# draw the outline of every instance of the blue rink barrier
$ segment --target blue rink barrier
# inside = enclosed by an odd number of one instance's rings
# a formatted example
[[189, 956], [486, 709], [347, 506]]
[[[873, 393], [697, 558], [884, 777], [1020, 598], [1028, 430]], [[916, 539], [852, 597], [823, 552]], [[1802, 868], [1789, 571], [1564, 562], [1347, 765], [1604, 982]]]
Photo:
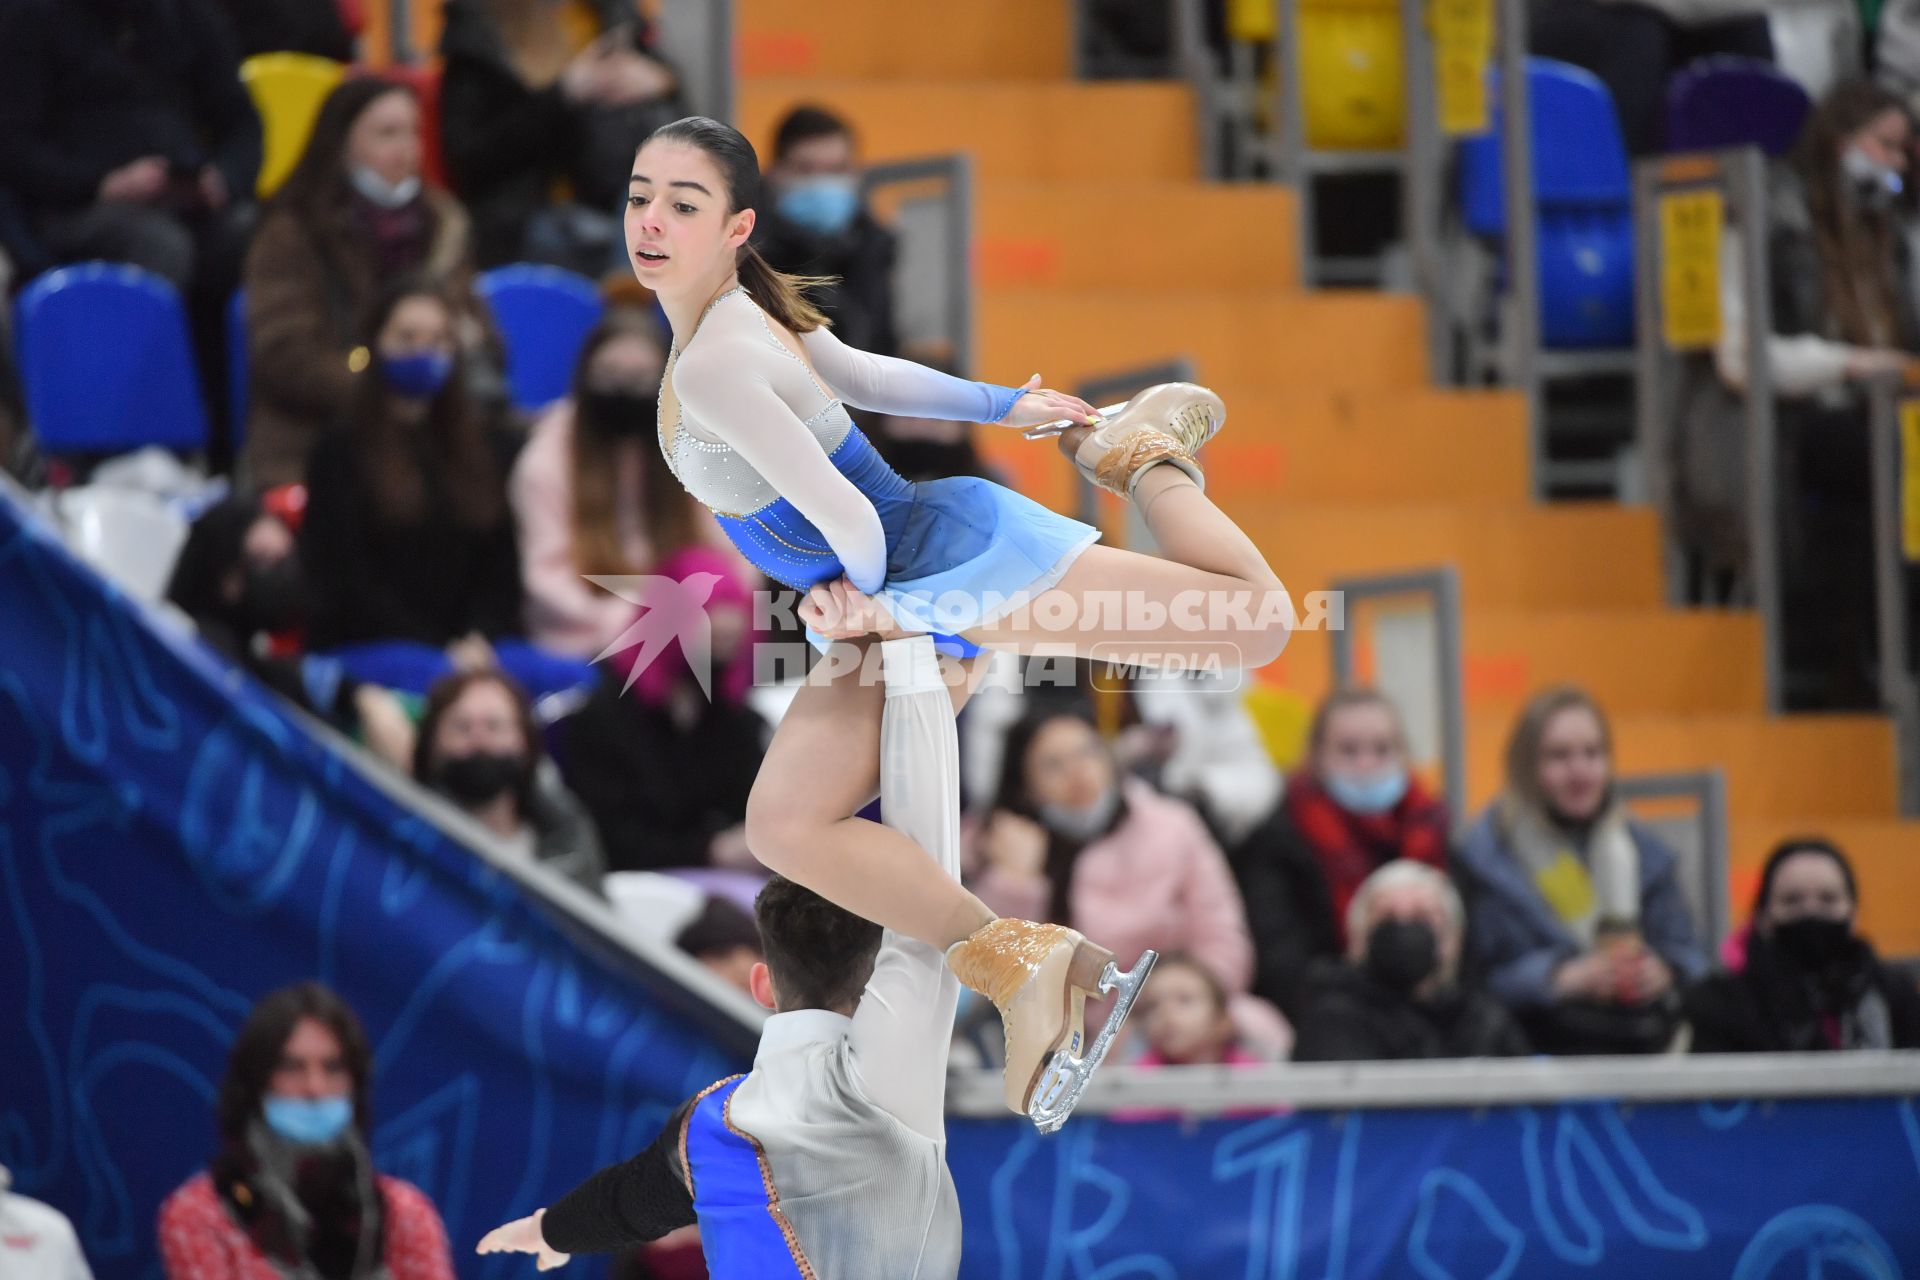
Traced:
[[161, 1199], [205, 1164], [216, 1143], [212, 1103], [233, 1036], [260, 994], [311, 977], [341, 989], [364, 1021], [377, 1055], [372, 1143], [379, 1168], [420, 1185], [443, 1213], [462, 1277], [531, 1275], [530, 1259], [472, 1255], [483, 1230], [545, 1204], [595, 1168], [644, 1147], [680, 1100], [748, 1062], [755, 1032], [687, 994], [688, 973], [649, 971], [631, 951], [581, 925], [604, 910], [563, 884], [543, 910], [534, 873], [491, 862], [353, 766], [250, 680], [189, 638], [172, 636], [72, 558], [14, 497], [0, 488], [0, 1155], [20, 1193], [45, 1199], [71, 1215], [99, 1280], [150, 1280], [160, 1275], [153, 1225]]
[[1077, 1117], [1056, 1137], [1043, 1139], [994, 1120], [951, 1120], [949, 1159], [960, 1191], [967, 1231], [964, 1276], [972, 1280], [1357, 1280], [1376, 1277], [1484, 1280], [1614, 1277], [1749, 1280], [1889, 1280], [1920, 1275], [1920, 1129], [1911, 1097], [1643, 1103], [1569, 1102], [1536, 1106], [1311, 1112], [1186, 1124]]

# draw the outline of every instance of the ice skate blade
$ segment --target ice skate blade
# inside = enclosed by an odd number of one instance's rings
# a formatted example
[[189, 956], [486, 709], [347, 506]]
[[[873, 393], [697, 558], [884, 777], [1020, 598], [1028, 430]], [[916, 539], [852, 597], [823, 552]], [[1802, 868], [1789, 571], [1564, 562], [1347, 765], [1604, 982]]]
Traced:
[[[1078, 424], [1068, 419], [1060, 419], [1026, 429], [1023, 433], [1023, 439], [1035, 440], [1053, 437]], [[1097, 426], [1108, 417], [1118, 412], [1125, 407], [1126, 402], [1100, 407], [1087, 425]]]
[[1156, 951], [1146, 950], [1131, 970], [1122, 972], [1111, 962], [1104, 968], [1099, 985], [1099, 994], [1118, 991], [1114, 1008], [1084, 1054], [1077, 1059], [1064, 1049], [1053, 1052], [1035, 1087], [1026, 1112], [1040, 1133], [1053, 1133], [1064, 1125], [1096, 1070], [1103, 1061], [1118, 1030], [1124, 1022], [1157, 959]]

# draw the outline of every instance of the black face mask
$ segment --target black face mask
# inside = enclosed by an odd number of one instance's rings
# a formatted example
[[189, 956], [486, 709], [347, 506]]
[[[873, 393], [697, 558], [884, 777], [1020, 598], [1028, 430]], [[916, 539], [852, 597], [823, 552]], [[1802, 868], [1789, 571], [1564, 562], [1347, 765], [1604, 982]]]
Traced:
[[1853, 941], [1851, 922], [1845, 919], [1831, 919], [1816, 917], [1802, 917], [1774, 924], [1771, 938], [1773, 944], [1781, 953], [1802, 968], [1810, 970], [1824, 969], [1847, 954]]
[[604, 437], [616, 439], [640, 438], [655, 428], [657, 393], [651, 395], [632, 390], [598, 391], [583, 392], [579, 401], [579, 412], [582, 419], [594, 431]]
[[288, 555], [271, 565], [262, 567], [249, 564], [244, 571], [244, 578], [239, 607], [244, 626], [250, 631], [280, 632], [297, 625], [304, 617], [307, 601], [307, 588], [298, 556]]
[[528, 763], [525, 756], [512, 753], [477, 752], [473, 754], [443, 759], [435, 771], [434, 783], [436, 787], [463, 805], [475, 806], [489, 803], [503, 794], [520, 786], [526, 773]]
[[1424, 921], [1388, 919], [1377, 924], [1369, 934], [1365, 954], [1365, 969], [1369, 977], [1380, 986], [1402, 995], [1408, 995], [1425, 980], [1434, 974], [1438, 967], [1438, 943], [1433, 927]]

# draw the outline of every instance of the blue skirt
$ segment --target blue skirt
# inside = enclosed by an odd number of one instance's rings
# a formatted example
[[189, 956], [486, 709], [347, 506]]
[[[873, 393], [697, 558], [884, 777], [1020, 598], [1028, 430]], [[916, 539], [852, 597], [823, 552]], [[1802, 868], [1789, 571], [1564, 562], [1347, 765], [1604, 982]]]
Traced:
[[[904, 628], [931, 633], [941, 651], [968, 657], [981, 651], [959, 633], [1003, 617], [1058, 581], [1077, 557], [1102, 536], [1094, 527], [1057, 513], [1011, 489], [979, 477], [954, 477], [916, 483], [905, 481], [889, 468], [857, 428], [832, 451], [829, 460], [871, 500], [885, 531], [888, 552], [885, 582], [878, 594]], [[747, 558], [776, 581], [799, 590], [839, 578], [845, 570], [821, 533], [782, 497], [746, 516], [721, 515], [719, 522]], [[830, 642], [809, 631], [809, 641], [823, 650]]]

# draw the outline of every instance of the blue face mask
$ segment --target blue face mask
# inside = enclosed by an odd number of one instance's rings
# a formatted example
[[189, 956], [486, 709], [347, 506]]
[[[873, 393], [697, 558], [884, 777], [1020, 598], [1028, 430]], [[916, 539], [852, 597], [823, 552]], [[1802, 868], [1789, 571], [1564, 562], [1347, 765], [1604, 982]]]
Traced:
[[316, 1099], [296, 1098], [271, 1095], [263, 1099], [263, 1116], [270, 1129], [282, 1138], [295, 1144], [320, 1145], [331, 1142], [341, 1134], [352, 1120], [352, 1100], [346, 1095]]
[[1398, 804], [1407, 791], [1409, 779], [1405, 768], [1395, 767], [1370, 776], [1355, 776], [1329, 773], [1322, 779], [1326, 790], [1342, 809], [1359, 816], [1375, 816], [1386, 812]]
[[786, 219], [822, 235], [836, 235], [846, 230], [859, 211], [860, 200], [854, 178], [834, 175], [805, 179], [795, 183], [779, 194], [777, 210]]
[[379, 367], [383, 377], [393, 390], [403, 395], [425, 399], [438, 394], [450, 376], [454, 364], [451, 354], [439, 351], [425, 351], [402, 357], [380, 356]]

